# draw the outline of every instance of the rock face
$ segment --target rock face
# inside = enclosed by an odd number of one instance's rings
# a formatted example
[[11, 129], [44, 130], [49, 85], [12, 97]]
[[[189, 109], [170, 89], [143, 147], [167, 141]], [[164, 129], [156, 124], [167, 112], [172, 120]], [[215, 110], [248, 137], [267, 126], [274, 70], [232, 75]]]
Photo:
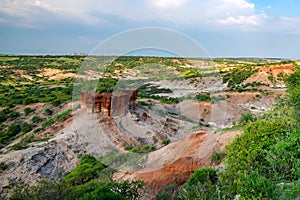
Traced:
[[[36, 184], [39, 180], [44, 179], [48, 179], [57, 180], [65, 175], [73, 169], [76, 165], [78, 161], [77, 154], [80, 153], [75, 151], [68, 143], [62, 142], [55, 140], [53, 140], [45, 143], [42, 143], [38, 146], [24, 150], [14, 152], [11, 154], [4, 155], [1, 159], [2, 162], [5, 162], [7, 168], [0, 177], [0, 194], [5, 194], [5, 188], [10, 188], [19, 183], [23, 182], [26, 184], [32, 185]], [[70, 139], [70, 143], [73, 143], [75, 138], [73, 135]]]
[[86, 109], [89, 113], [100, 113], [107, 116], [123, 116], [127, 113], [129, 109], [135, 109], [135, 102], [137, 98], [138, 94], [138, 90], [124, 90], [123, 92], [113, 93], [100, 93], [102, 94], [96, 93], [82, 92], [80, 95], [80, 99], [82, 107]]

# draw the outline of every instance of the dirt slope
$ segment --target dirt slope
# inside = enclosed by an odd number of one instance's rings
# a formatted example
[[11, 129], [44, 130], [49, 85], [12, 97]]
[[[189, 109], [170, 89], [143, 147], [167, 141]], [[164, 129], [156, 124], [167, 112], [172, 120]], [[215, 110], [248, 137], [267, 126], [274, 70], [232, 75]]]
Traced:
[[119, 181], [126, 180], [140, 180], [145, 181], [148, 194], [155, 194], [168, 185], [175, 183], [179, 185], [183, 184], [196, 169], [200, 167], [206, 167], [213, 166], [209, 158], [214, 150], [222, 150], [224, 146], [233, 140], [235, 136], [241, 133], [240, 131], [234, 131], [223, 133], [206, 132], [198, 132], [184, 139], [169, 145], [149, 154], [148, 159], [145, 163], [144, 168], [135, 172], [130, 173], [128, 172], [120, 172], [115, 174], [114, 178]]
[[[276, 81], [276, 84], [283, 84], [283, 80], [280, 80], [280, 74], [288, 74], [286, 75], [293, 73], [293, 64], [286, 64], [284, 65], [276, 65], [269, 67], [261, 67], [259, 68], [259, 72], [254, 74], [244, 81], [244, 83], [250, 83], [257, 82], [265, 84], [271, 85], [275, 83], [274, 81]], [[272, 81], [271, 82], [270, 77], [273, 77], [274, 80]]]

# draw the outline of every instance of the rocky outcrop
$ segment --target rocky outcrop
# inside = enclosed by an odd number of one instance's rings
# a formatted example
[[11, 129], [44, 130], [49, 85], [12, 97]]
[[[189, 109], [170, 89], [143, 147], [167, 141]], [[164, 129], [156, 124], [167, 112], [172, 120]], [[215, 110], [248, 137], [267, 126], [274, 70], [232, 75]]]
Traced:
[[104, 93], [98, 94], [100, 93], [81, 92], [80, 96], [80, 100], [82, 107], [86, 109], [89, 113], [100, 113], [106, 116], [123, 116], [127, 113], [129, 109], [135, 109], [135, 102], [137, 98], [138, 94], [138, 90], [125, 90], [121, 92], [111, 93]]
[[[6, 167], [5, 171], [1, 173], [0, 180], [0, 194], [5, 195], [6, 191], [6, 188], [11, 188], [22, 182], [28, 185], [33, 185], [43, 179], [48, 179], [57, 180], [63, 177], [75, 167], [78, 162], [77, 154], [82, 153], [81, 149], [76, 147], [76, 138], [73, 134], [69, 139], [68, 137], [69, 143], [57, 140], [53, 140], [48, 142], [42, 143], [30, 148], [23, 150], [13, 152], [5, 155], [1, 157], [0, 161], [5, 163]], [[74, 146], [70, 145], [73, 143]]]

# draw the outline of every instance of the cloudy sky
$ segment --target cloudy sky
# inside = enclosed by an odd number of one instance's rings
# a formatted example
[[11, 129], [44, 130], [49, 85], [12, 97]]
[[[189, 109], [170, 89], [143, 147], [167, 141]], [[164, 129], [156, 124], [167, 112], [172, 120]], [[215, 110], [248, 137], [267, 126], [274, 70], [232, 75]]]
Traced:
[[89, 53], [97, 44], [114, 35], [127, 30], [146, 27], [158, 27], [172, 29], [182, 33], [192, 38], [205, 48], [209, 55], [215, 57], [267, 57], [300, 58], [300, 0], [295, 0], [0, 0], [0, 53], [47, 54]]

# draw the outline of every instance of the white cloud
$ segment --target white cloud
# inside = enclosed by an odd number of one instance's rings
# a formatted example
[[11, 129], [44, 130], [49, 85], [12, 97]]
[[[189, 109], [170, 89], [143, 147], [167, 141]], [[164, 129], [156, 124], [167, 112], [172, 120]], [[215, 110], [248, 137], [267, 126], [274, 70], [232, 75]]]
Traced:
[[154, 3], [157, 6], [161, 8], [165, 8], [176, 7], [183, 5], [186, 1], [184, 0], [155, 0]]
[[237, 24], [238, 25], [249, 25], [256, 26], [261, 25], [265, 17], [266, 16], [262, 14], [260, 15], [256, 15], [244, 16], [240, 16], [234, 17], [230, 16], [225, 19], [219, 20], [216, 21], [220, 23], [220, 24], [231, 25]]
[[[227, 27], [245, 30], [256, 28], [259, 30], [266, 28], [270, 29], [275, 19], [266, 15], [263, 11], [255, 11], [255, 4], [245, 0], [212, 0], [208, 1], [200, 0], [132, 0], [128, 1], [120, 0], [50, 0], [2, 0], [0, 3], [0, 23], [9, 23], [19, 25], [35, 26], [37, 21], [41, 23], [54, 20], [64, 21], [65, 20], [94, 25], [113, 24], [118, 24], [120, 20], [128, 21], [129, 23], [134, 24], [137, 22], [146, 26], [149, 21], [154, 22], [158, 22], [159, 25], [166, 24], [180, 26], [200, 27], [205, 28], [222, 29]], [[289, 28], [298, 23], [298, 21], [282, 18], [280, 20], [283, 25], [284, 20], [290, 25], [281, 27]]]
[[241, 8], [250, 9], [254, 9], [255, 5], [252, 3], [247, 2], [249, 1], [243, 0], [222, 0], [224, 3], [233, 5], [237, 6]]

